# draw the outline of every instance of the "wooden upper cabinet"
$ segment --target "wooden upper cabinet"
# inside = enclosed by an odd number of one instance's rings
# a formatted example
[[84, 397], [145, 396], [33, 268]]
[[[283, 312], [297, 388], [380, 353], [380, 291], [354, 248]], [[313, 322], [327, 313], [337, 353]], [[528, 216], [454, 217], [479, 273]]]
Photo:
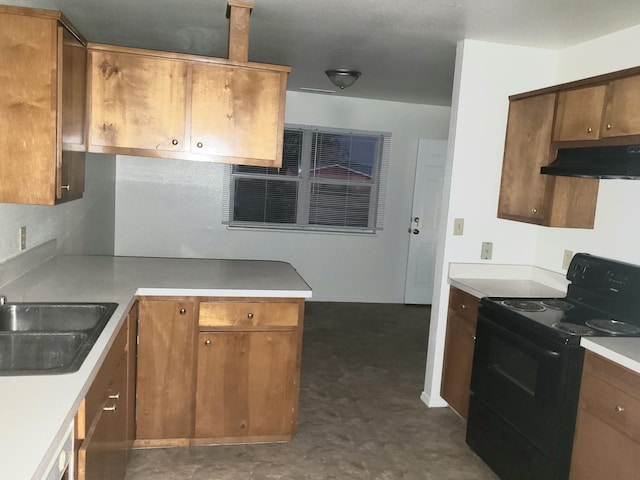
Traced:
[[629, 77], [611, 81], [607, 87], [607, 92], [605, 108], [601, 131], [602, 138], [635, 135], [640, 135], [640, 75]]
[[505, 145], [498, 213], [498, 217], [543, 224], [545, 220], [550, 177], [540, 174], [540, 167], [549, 163], [551, 138], [556, 97], [554, 93], [514, 100], [510, 104]]
[[191, 153], [220, 157], [223, 162], [276, 166], [281, 164], [284, 121], [284, 102], [287, 76], [286, 72], [236, 66], [200, 64], [193, 64], [193, 75], [191, 137]]
[[161, 157], [163, 152], [183, 152], [185, 148], [185, 132], [187, 77], [187, 65], [182, 61], [166, 58], [160, 58], [122, 51], [112, 51], [93, 47], [89, 50], [90, 62], [90, 103], [89, 150], [95, 152], [141, 154], [151, 151], [158, 152]]
[[249, 63], [232, 62], [228, 60], [104, 45], [90, 44], [90, 100], [89, 151], [267, 166], [281, 166], [284, 125], [284, 110], [288, 67]]
[[3, 94], [0, 103], [0, 169], [3, 173], [0, 182], [0, 202], [51, 205], [81, 197], [84, 189], [84, 125], [86, 81], [86, 56], [85, 41], [59, 12], [4, 6], [0, 6], [0, 82]]
[[606, 90], [605, 84], [591, 87], [562, 91], [558, 93], [558, 99], [555, 125], [553, 141], [567, 141], [594, 140], [599, 138]]

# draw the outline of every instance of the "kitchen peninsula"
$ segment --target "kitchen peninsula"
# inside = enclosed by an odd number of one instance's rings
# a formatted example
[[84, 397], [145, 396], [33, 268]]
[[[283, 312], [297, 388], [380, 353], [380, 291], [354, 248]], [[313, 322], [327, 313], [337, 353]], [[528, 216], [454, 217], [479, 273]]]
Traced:
[[[263, 304], [292, 303], [302, 306], [296, 318], [299, 322], [295, 325], [297, 348], [294, 353], [295, 400], [297, 413], [297, 393], [304, 298], [311, 298], [311, 289], [290, 264], [273, 261], [218, 260], [94, 256], [53, 256], [0, 288], [0, 292], [13, 302], [117, 302], [118, 307], [78, 372], [62, 375], [0, 377], [0, 387], [4, 393], [0, 398], [0, 424], [4, 425], [0, 439], [0, 461], [3, 466], [3, 476], [16, 480], [40, 478], [56, 455], [57, 450], [102, 365], [138, 298], [169, 299], [188, 299], [195, 302], [194, 322], [198, 315], [199, 298], [205, 298], [210, 305], [223, 297], [225, 301]], [[38, 247], [51, 252], [51, 246]]]

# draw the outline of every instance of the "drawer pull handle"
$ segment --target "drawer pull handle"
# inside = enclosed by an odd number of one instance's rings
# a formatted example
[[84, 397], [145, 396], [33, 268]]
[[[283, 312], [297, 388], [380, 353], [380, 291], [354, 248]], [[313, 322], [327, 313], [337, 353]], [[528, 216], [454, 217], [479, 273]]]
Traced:
[[247, 318], [249, 319], [253, 319], [254, 316], [253, 313], [248, 313]]
[[211, 342], [212, 344], [211, 340], [208, 339], [204, 341], [205, 346], [211, 346]]
[[182, 308], [179, 310], [179, 314], [181, 315], [185, 315], [186, 313], [186, 309]]
[[615, 410], [616, 413], [621, 413], [625, 411], [624, 407], [620, 405], [616, 405]]

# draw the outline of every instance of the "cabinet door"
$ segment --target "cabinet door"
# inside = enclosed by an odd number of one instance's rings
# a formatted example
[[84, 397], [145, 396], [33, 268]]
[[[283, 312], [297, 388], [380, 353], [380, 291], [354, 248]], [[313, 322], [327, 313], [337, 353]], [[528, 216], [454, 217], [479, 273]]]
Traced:
[[298, 335], [296, 331], [258, 332], [201, 332], [199, 336], [196, 402], [196, 438], [224, 438], [271, 436], [287, 436], [293, 433], [297, 413], [296, 396], [299, 373], [297, 369]]
[[195, 379], [195, 343], [197, 336], [194, 313], [194, 301], [159, 301], [142, 299], [139, 303], [137, 383], [137, 416], [136, 439], [166, 439], [189, 438], [193, 436], [193, 410]]
[[55, 21], [25, 15], [0, 13], [0, 83], [2, 91], [0, 98], [0, 169], [2, 176], [0, 183], [0, 202], [35, 204], [53, 204], [55, 200], [57, 96], [56, 74], [57, 70], [57, 26]]
[[477, 315], [479, 300], [474, 297], [452, 287], [449, 305], [446, 334], [441, 391], [442, 396], [457, 413], [467, 420], [469, 402], [471, 373], [475, 341]]
[[606, 90], [606, 84], [597, 86], [564, 91], [559, 92], [553, 140], [558, 141], [594, 140], [599, 138], [601, 121]]
[[191, 153], [224, 157], [220, 161], [258, 165], [281, 166], [284, 119], [284, 102], [286, 86], [286, 73], [282, 72], [235, 66], [193, 64], [193, 73], [191, 140]]
[[545, 222], [549, 176], [540, 174], [540, 167], [549, 163], [550, 157], [551, 139], [556, 93], [551, 93], [515, 100], [510, 103], [503, 164], [498, 211], [498, 217], [541, 224]]
[[[129, 53], [90, 49], [91, 102], [89, 136], [89, 151], [112, 153], [146, 154], [150, 151], [166, 151], [177, 152], [184, 151], [187, 79], [187, 63], [183, 61]], [[135, 152], [136, 148], [146, 152]]]
[[637, 478], [640, 471], [640, 458], [637, 454], [640, 450], [640, 376], [633, 372], [587, 351], [585, 359], [576, 425], [570, 475], [571, 480], [627, 479]]
[[636, 135], [640, 134], [640, 76], [634, 76], [610, 82], [607, 89], [606, 103], [604, 117], [601, 134], [602, 137], [613, 137], [629, 135]]

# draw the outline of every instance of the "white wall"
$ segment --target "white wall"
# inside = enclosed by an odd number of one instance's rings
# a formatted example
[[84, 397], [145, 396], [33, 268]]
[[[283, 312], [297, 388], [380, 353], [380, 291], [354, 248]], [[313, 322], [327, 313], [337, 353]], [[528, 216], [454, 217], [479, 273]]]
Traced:
[[[504, 220], [496, 218], [509, 95], [550, 85], [555, 82], [557, 53], [549, 50], [526, 48], [468, 40], [458, 44], [456, 63], [455, 81], [445, 185], [449, 188], [447, 204], [443, 205], [441, 233], [430, 327], [426, 377], [422, 400], [430, 406], [445, 405], [439, 394], [449, 289], [447, 279], [449, 262], [480, 262], [481, 242], [487, 241], [493, 242], [493, 259], [484, 263], [533, 263], [535, 256], [537, 226]], [[464, 236], [453, 236], [453, 218], [464, 218]]]
[[115, 251], [117, 255], [266, 259], [283, 260], [293, 264], [314, 290], [314, 300], [403, 303], [408, 243], [408, 224], [411, 213], [412, 189], [418, 138], [447, 140], [450, 108], [291, 92], [287, 92], [285, 122], [289, 123], [392, 132], [392, 140], [384, 230], [375, 236], [242, 230], [230, 230], [221, 224], [224, 181], [223, 166], [205, 163], [121, 156], [117, 160], [116, 232]]
[[66, 253], [105, 254], [112, 254], [114, 243], [115, 165], [115, 158], [111, 156], [86, 154], [86, 176], [85, 193], [83, 199], [70, 202], [55, 206], [42, 206], [7, 204], [0, 203], [0, 263], [19, 254], [18, 234], [20, 226], [27, 226], [27, 249], [57, 238], [59, 250]]

